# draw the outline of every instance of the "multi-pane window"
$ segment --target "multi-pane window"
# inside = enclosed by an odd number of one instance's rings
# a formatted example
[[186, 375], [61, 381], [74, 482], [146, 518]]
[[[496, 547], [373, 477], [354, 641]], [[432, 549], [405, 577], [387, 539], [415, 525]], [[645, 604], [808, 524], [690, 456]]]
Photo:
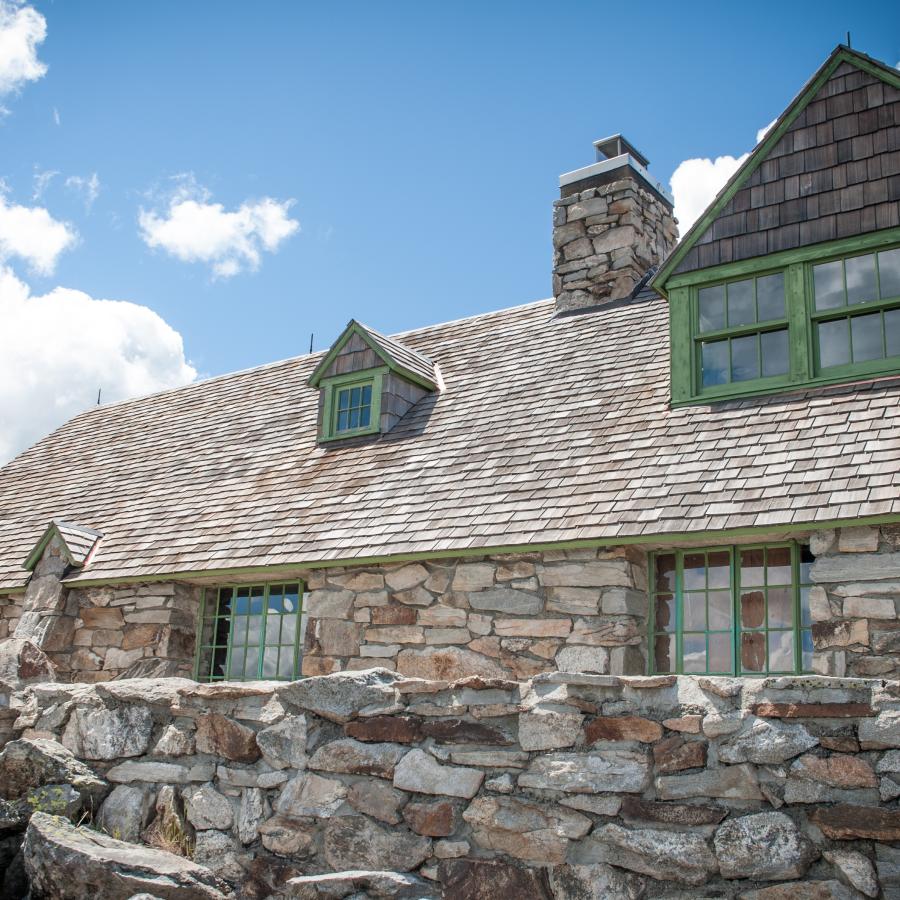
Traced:
[[199, 645], [197, 675], [202, 680], [294, 679], [300, 672], [300, 652], [304, 622], [302, 615], [303, 585], [295, 582], [282, 584], [240, 585], [208, 589], [204, 592], [201, 635]]
[[789, 369], [788, 326], [786, 317], [784, 272], [778, 272], [764, 276], [736, 280], [701, 288], [698, 292], [698, 329], [695, 340], [699, 348], [701, 385], [705, 388], [786, 375]]
[[716, 548], [655, 553], [651, 560], [653, 613], [652, 664], [655, 672], [755, 675], [809, 671], [813, 662], [809, 600], [811, 556], [807, 548], [792, 544], [764, 546]]
[[336, 433], [369, 428], [371, 423], [372, 405], [372, 386], [371, 382], [354, 385], [336, 389], [335, 420], [334, 429]]
[[843, 258], [811, 266], [812, 304], [811, 316], [815, 330], [818, 370], [824, 371], [900, 356], [900, 247], [895, 249]]

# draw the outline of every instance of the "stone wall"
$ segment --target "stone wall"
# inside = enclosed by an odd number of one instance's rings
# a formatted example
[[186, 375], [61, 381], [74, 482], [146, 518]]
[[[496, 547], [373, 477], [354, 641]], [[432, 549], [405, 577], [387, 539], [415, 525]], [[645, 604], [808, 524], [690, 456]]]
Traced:
[[618, 548], [547, 552], [369, 567], [312, 571], [307, 577], [307, 622], [303, 663], [304, 675], [318, 675], [340, 670], [385, 666], [418, 677], [457, 678], [472, 675], [525, 679], [541, 672], [559, 669], [607, 674], [643, 674], [646, 670], [647, 592], [646, 555], [642, 550]]
[[567, 312], [630, 296], [636, 285], [652, 266], [658, 266], [676, 244], [678, 233], [671, 207], [658, 196], [641, 185], [639, 178], [627, 178], [597, 187], [592, 187], [554, 202], [553, 223], [554, 262], [553, 267], [553, 290], [558, 311]]
[[900, 672], [900, 524], [877, 527], [857, 527], [818, 532], [811, 536], [810, 547], [816, 559], [810, 576], [817, 584], [810, 597], [815, 651], [814, 665], [821, 674], [896, 677]]
[[22, 613], [24, 596], [21, 593], [7, 596], [0, 596], [0, 640], [3, 640], [11, 636], [14, 632]]
[[[900, 885], [900, 682], [811, 676], [746, 680], [665, 676], [651, 678], [549, 673], [522, 684], [474, 677], [450, 685], [373, 669], [281, 683], [199, 685], [182, 679], [121, 681], [95, 685], [37, 684], [16, 698], [18, 740], [0, 755], [0, 796], [18, 792], [41, 797], [39, 781], [77, 770], [77, 782], [62, 805], [76, 821], [88, 806], [95, 827], [128, 841], [142, 841], [188, 855], [249, 896], [361, 896], [373, 875], [336, 875], [353, 870], [404, 873], [381, 881], [398, 889], [373, 896], [443, 897], [455, 900], [503, 896], [561, 900], [698, 896], [769, 900], [898, 896]], [[40, 841], [64, 840], [64, 828], [48, 836], [46, 816], [25, 846], [38, 859]], [[10, 807], [0, 829], [20, 828]], [[64, 763], [66, 748], [88, 767]], [[91, 843], [95, 855], [115, 841]]]

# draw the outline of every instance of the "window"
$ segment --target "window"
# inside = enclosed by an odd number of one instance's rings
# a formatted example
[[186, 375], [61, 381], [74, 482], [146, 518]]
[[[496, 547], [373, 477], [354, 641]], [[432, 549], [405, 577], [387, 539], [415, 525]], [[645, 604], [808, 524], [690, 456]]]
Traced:
[[383, 379], [387, 369], [377, 369], [363, 374], [358, 373], [330, 378], [322, 382], [324, 400], [321, 437], [324, 441], [337, 440], [375, 433], [380, 430], [380, 421]]
[[807, 548], [794, 544], [777, 545], [716, 548], [655, 553], [651, 558], [653, 627], [651, 662], [654, 673], [753, 675], [810, 672], [813, 652], [809, 603], [811, 554]]
[[698, 292], [698, 333], [695, 338], [699, 346], [701, 381], [703, 388], [786, 375], [789, 369], [788, 334], [785, 300], [784, 272], [777, 272], [769, 275], [732, 281], [701, 288]]
[[672, 402], [678, 404], [776, 392], [785, 388], [834, 383], [851, 378], [900, 373], [900, 229], [890, 229], [891, 247], [881, 233], [818, 245], [675, 277], [669, 283], [672, 349]]
[[300, 672], [300, 649], [305, 622], [302, 617], [303, 585], [298, 583], [229, 586], [204, 590], [201, 612], [201, 630], [196, 667], [198, 680], [295, 679]]
[[811, 267], [812, 307], [811, 317], [814, 324], [818, 371], [825, 372], [900, 356], [900, 247], [885, 251], [866, 254], [816, 264]]

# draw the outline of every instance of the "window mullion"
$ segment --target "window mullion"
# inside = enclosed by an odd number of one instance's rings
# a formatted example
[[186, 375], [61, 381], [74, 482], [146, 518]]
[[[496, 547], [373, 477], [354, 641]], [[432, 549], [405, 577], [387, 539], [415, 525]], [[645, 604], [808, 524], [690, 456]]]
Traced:
[[811, 343], [807, 314], [807, 303], [805, 287], [806, 273], [802, 264], [795, 264], [788, 267], [785, 273], [785, 297], [789, 336], [789, 352], [790, 358], [789, 379], [793, 381], [805, 381], [812, 377], [813, 369], [810, 363], [810, 351]]
[[740, 671], [739, 663], [740, 643], [739, 597], [738, 590], [738, 548], [733, 546], [729, 549], [731, 557], [731, 569], [730, 574], [732, 602], [732, 641], [733, 649], [732, 674], [737, 675]]

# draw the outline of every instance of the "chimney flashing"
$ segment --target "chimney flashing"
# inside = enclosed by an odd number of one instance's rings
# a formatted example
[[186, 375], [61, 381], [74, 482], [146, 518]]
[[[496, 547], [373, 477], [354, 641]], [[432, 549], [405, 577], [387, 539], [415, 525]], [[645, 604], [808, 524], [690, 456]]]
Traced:
[[[652, 177], [646, 167], [634, 155], [626, 152], [614, 157], [604, 159], [582, 168], [563, 174], [559, 176], [559, 186], [563, 197], [575, 192], [571, 190], [564, 190], [571, 185], [592, 178], [609, 174], [619, 169], [628, 168], [641, 179], [648, 188], [655, 193], [670, 206], [674, 205], [673, 197], [660, 182]], [[595, 146], [600, 142], [595, 142]]]

